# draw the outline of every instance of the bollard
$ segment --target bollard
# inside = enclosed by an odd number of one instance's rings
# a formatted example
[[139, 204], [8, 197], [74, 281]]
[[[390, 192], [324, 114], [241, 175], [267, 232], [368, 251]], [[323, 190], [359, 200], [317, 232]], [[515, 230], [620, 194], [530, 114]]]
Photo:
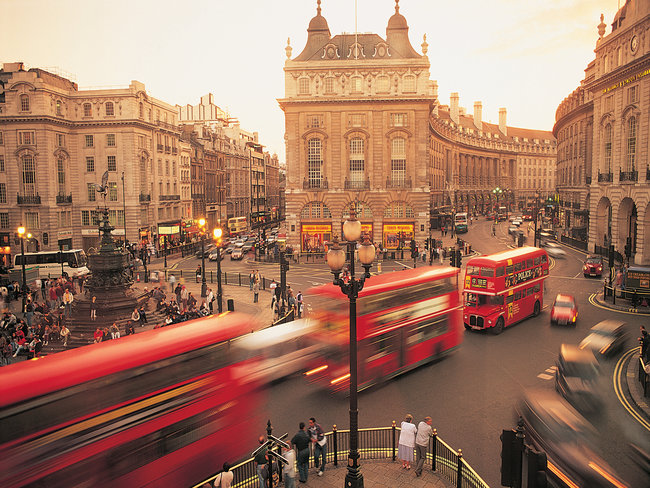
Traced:
[[396, 423], [393, 419], [392, 424], [392, 461], [394, 462], [396, 459]]
[[210, 283], [212, 284], [214, 283], [213, 278], [213, 271], [210, 271]]
[[616, 300], [616, 287], [613, 287], [612, 289], [612, 293], [613, 303], [615, 306]]
[[338, 465], [338, 439], [337, 426], [335, 423], [333, 426], [333, 434], [332, 436], [334, 455], [333, 463], [335, 467], [336, 466]]
[[234, 300], [232, 299], [227, 299], [227, 310], [230, 312], [234, 312]]
[[437, 429], [433, 429], [432, 438], [433, 438], [432, 451], [432, 471], [436, 472], [436, 466], [437, 444]]
[[462, 457], [462, 449], [458, 449], [457, 462], [457, 482], [456, 484], [457, 488], [462, 488], [462, 464], [463, 466]]
[[241, 273], [238, 273], [238, 283], [240, 287], [242, 286], [241, 277]]
[[228, 285], [226, 284], [228, 284], [227, 281], [227, 272], [224, 271], [223, 273], [224, 277], [224, 284]]

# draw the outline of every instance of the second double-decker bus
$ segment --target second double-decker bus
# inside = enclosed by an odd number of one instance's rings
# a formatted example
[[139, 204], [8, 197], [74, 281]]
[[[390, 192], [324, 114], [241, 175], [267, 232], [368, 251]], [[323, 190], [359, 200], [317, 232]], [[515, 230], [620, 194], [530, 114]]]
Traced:
[[468, 214], [463, 212], [464, 213], [456, 213], [454, 217], [454, 224], [456, 233], [464, 233], [468, 232]]
[[248, 230], [248, 226], [246, 216], [240, 217], [234, 217], [228, 219], [228, 230], [230, 236], [237, 236], [244, 233]]
[[464, 303], [463, 318], [466, 329], [489, 329], [496, 334], [501, 333], [504, 328], [528, 317], [538, 315], [543, 307], [543, 294], [544, 280], [548, 277], [549, 267], [548, 256], [545, 250], [533, 247], [524, 247], [472, 258], [467, 263], [464, 287]]
[[251, 319], [247, 315], [228, 313], [221, 316], [211, 316], [47, 356], [41, 359], [23, 362], [2, 368], [0, 387], [0, 487], [139, 487], [143, 486], [168, 487], [192, 486], [217, 471], [224, 461], [233, 463], [249, 452], [257, 437], [257, 428], [263, 424], [258, 414], [263, 404], [257, 357], [241, 358], [232, 346], [233, 339], [251, 331]]
[[[462, 339], [461, 312], [458, 283], [459, 269], [450, 267], [435, 268], [426, 267], [383, 274], [367, 279], [357, 301], [358, 381], [359, 391], [434, 360], [458, 347]], [[317, 339], [322, 347], [321, 355], [305, 375], [310, 379], [334, 391], [348, 390], [350, 374], [349, 365], [349, 313], [348, 300], [338, 287], [331, 283], [310, 289], [305, 296], [311, 306], [310, 319], [318, 321], [317, 330], [311, 334], [311, 339]]]

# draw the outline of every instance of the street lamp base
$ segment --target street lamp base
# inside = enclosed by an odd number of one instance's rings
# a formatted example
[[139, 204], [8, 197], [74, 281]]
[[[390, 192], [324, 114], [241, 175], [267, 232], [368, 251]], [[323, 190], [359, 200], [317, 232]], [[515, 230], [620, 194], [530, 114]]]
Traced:
[[363, 488], [364, 486], [363, 476], [361, 472], [359, 467], [355, 468], [349, 467], [345, 477], [345, 488]]

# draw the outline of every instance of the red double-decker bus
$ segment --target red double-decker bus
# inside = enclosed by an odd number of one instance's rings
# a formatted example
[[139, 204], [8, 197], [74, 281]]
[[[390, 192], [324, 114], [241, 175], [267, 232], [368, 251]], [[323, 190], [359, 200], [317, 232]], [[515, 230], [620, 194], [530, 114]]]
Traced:
[[250, 318], [244, 315], [225, 314], [203, 318], [103, 343], [92, 345], [3, 368], [0, 386], [0, 487], [40, 486], [47, 487], [135, 487], [190, 486], [218, 471], [224, 461], [234, 462], [246, 454], [255, 441], [256, 414], [263, 399], [261, 390], [254, 379], [255, 360], [238, 361], [234, 356], [231, 339], [251, 331]]
[[[458, 280], [459, 269], [450, 267], [436, 268], [425, 267], [373, 276], [367, 279], [357, 301], [358, 379], [359, 391], [401, 374], [438, 358], [456, 348], [462, 340], [461, 307]], [[336, 285], [328, 284], [310, 289], [305, 296], [311, 307], [310, 317], [319, 322], [317, 330], [311, 336], [323, 345], [322, 355], [304, 375], [334, 391], [349, 390], [349, 314], [348, 299]]]
[[504, 328], [528, 317], [538, 315], [543, 307], [543, 294], [544, 280], [548, 277], [549, 267], [548, 256], [545, 250], [533, 247], [524, 247], [469, 259], [467, 263], [464, 288], [464, 303], [463, 318], [466, 329], [489, 329], [496, 334], [501, 333]]

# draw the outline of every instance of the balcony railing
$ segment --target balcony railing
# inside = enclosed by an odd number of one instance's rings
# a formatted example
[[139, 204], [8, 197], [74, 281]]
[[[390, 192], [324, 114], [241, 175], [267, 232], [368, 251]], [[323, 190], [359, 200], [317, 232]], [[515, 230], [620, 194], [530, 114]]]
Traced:
[[580, 209], [580, 203], [578, 202], [573, 202], [572, 204], [572, 208], [575, 209]]
[[176, 132], [180, 131], [179, 127], [172, 124], [167, 123], [157, 119], [156, 124], [159, 126], [172, 131], [176, 131]]
[[327, 179], [309, 179], [305, 178], [303, 181], [303, 189], [328, 189], [328, 183]]
[[176, 147], [172, 147], [172, 154], [175, 155], [178, 153], [178, 149]]
[[160, 195], [160, 201], [165, 201], [180, 200], [180, 195]]
[[203, 194], [192, 194], [191, 196], [192, 200], [196, 200], [203, 201], [205, 200], [205, 195]]
[[142, 202], [150, 202], [151, 200], [151, 195], [149, 194], [145, 194], [141, 193], [139, 196], [139, 201]]
[[71, 194], [67, 195], [63, 194], [57, 194], [56, 197], [56, 203], [59, 204], [71, 204], [72, 202], [72, 196]]
[[163, 152], [163, 145], [161, 144], [157, 144], [157, 151], [159, 152]]
[[598, 182], [612, 182], [613, 178], [613, 174], [610, 172], [608, 173], [599, 173], [598, 176]]
[[40, 195], [22, 195], [18, 194], [17, 197], [17, 203], [20, 205], [40, 205], [41, 203], [41, 199]]
[[390, 189], [393, 188], [411, 188], [412, 186], [411, 178], [394, 178], [388, 177], [386, 181], [386, 188]]
[[171, 153], [171, 146], [165, 146], [165, 153], [169, 153], [167, 154]]
[[638, 172], [636, 171], [621, 171], [619, 174], [619, 182], [628, 181], [634, 182], [638, 181]]
[[355, 179], [351, 180], [345, 179], [344, 184], [344, 189], [349, 190], [370, 190], [370, 182], [368, 178], [364, 180], [357, 180]]

